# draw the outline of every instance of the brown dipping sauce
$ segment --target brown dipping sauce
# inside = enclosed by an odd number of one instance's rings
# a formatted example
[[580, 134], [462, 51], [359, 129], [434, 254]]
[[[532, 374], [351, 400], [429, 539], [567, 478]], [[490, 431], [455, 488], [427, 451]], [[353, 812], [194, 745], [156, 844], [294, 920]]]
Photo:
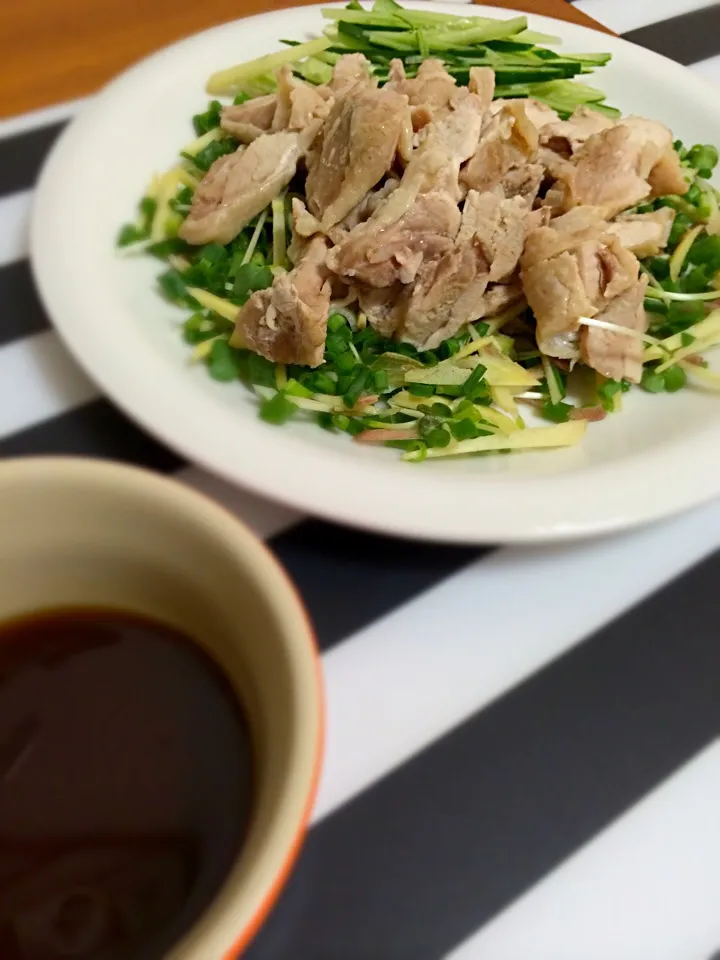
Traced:
[[251, 806], [252, 758], [247, 723], [228, 681], [216, 663], [188, 637], [157, 622], [109, 610], [85, 609], [42, 613], [0, 627], [0, 960], [161, 960], [212, 901], [237, 856], [244, 837]]

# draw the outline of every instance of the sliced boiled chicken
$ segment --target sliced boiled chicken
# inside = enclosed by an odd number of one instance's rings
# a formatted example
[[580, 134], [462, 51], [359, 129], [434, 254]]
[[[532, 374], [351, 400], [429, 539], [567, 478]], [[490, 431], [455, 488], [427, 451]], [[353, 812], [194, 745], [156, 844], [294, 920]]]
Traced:
[[241, 104], [222, 107], [221, 113], [221, 128], [243, 143], [249, 143], [271, 130], [277, 107], [278, 99], [278, 94], [271, 94], [251, 99]]
[[476, 150], [461, 172], [460, 179], [468, 188], [480, 191], [498, 190], [507, 197], [522, 196], [531, 204], [537, 194], [546, 169], [538, 162], [538, 151], [539, 141], [537, 129], [529, 120], [522, 101], [508, 101], [502, 109], [491, 116], [484, 126]]
[[636, 205], [654, 193], [653, 183], [663, 179], [677, 189], [673, 192], [684, 193], [689, 189], [673, 159], [672, 132], [661, 123], [638, 117], [629, 117], [598, 133], [592, 134], [574, 155], [572, 164], [561, 170], [559, 184], [562, 194], [562, 205], [566, 210], [581, 204], [598, 206], [607, 218]]
[[286, 187], [294, 175], [303, 148], [299, 133], [279, 132], [261, 135], [246, 147], [241, 147], [233, 154], [221, 157], [212, 164], [193, 196], [190, 213], [180, 229], [180, 236], [190, 244], [203, 244], [213, 241], [224, 244], [228, 243]]
[[332, 78], [329, 85], [331, 92], [336, 96], [341, 96], [354, 86], [359, 84], [369, 87], [378, 85], [372, 78], [370, 63], [364, 55], [360, 53], [342, 55], [333, 68]]
[[622, 215], [607, 226], [608, 233], [614, 234], [623, 246], [640, 258], [657, 255], [664, 251], [667, 245], [675, 214], [671, 208], [663, 207], [651, 213]]
[[309, 157], [306, 190], [309, 211], [317, 216], [325, 230], [342, 220], [364, 197], [367, 192], [376, 186], [390, 169], [401, 145], [411, 137], [411, 124], [407, 98], [391, 90], [377, 89], [360, 84], [356, 84], [336, 100], [324, 125], [317, 146]]
[[327, 241], [321, 237], [315, 237], [309, 243], [303, 256], [293, 270], [276, 277], [271, 288], [254, 292], [238, 313], [234, 338], [235, 344], [244, 346], [275, 362], [315, 367], [320, 365], [323, 361], [331, 294], [330, 276], [325, 264]]
[[432, 59], [423, 60], [418, 70], [416, 77], [407, 79], [402, 61], [398, 59], [390, 60], [389, 79], [386, 87], [406, 96], [411, 108], [421, 107], [429, 110], [431, 115], [440, 108], [447, 107], [456, 91], [456, 81], [446, 70], [442, 60]]
[[371, 286], [388, 287], [396, 282], [411, 283], [425, 259], [435, 259], [451, 248], [459, 226], [461, 216], [455, 199], [443, 191], [420, 195], [409, 209], [390, 225], [383, 223], [380, 216], [371, 218], [353, 229], [343, 241], [330, 252], [328, 262], [333, 271], [343, 278], [361, 281]]
[[526, 296], [537, 322], [537, 340], [540, 350], [549, 356], [570, 359], [578, 358], [581, 318], [593, 317], [606, 308], [612, 299], [628, 290], [638, 279], [639, 264], [634, 255], [623, 247], [618, 238], [607, 232], [607, 224], [599, 216], [599, 210], [579, 208], [545, 226], [533, 230], [528, 237], [521, 261], [521, 277]]
[[597, 111], [584, 106], [579, 106], [567, 120], [559, 120], [543, 125], [540, 136], [541, 144], [566, 157], [572, 157], [592, 135], [599, 133], [614, 126], [614, 121]]
[[[628, 380], [635, 383], [640, 381], [642, 374], [643, 343], [640, 337], [627, 335], [620, 332], [585, 325], [580, 337], [580, 354], [582, 361], [603, 375], [614, 380]], [[644, 276], [612, 300], [596, 319], [639, 333], [644, 333], [647, 327], [647, 317], [643, 304], [648, 278]]]
[[273, 119], [272, 130], [277, 131], [286, 129], [290, 130], [303, 131], [318, 120], [323, 120], [328, 116], [334, 98], [329, 88], [314, 87], [294, 77], [290, 65], [285, 65], [277, 73], [278, 90], [276, 111]]
[[487, 315], [492, 305], [485, 297], [490, 281], [508, 280], [515, 271], [525, 241], [528, 207], [520, 200], [506, 200], [492, 194], [481, 194], [471, 191], [466, 199], [461, 226], [454, 247], [438, 260], [427, 263], [420, 270], [415, 284], [405, 297], [400, 337], [424, 349], [434, 348], [466, 324]]

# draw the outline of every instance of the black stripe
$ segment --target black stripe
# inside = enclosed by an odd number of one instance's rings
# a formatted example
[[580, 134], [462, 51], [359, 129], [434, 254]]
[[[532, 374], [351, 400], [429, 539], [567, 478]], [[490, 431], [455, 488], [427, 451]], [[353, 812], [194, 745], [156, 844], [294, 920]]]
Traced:
[[0, 302], [2, 309], [0, 316], [0, 347], [18, 339], [43, 331], [49, 327], [49, 320], [37, 294], [28, 260], [22, 260], [0, 268]]
[[623, 34], [625, 39], [664, 55], [685, 65], [693, 64], [720, 53], [720, 2], [707, 7], [677, 16], [671, 19], [641, 27]]
[[63, 121], [12, 136], [0, 140], [0, 195], [7, 194], [32, 187], [35, 183], [42, 165], [48, 152], [67, 123]]
[[120, 460], [166, 473], [177, 469], [184, 464], [181, 459], [143, 432], [106, 400], [98, 400], [14, 434], [0, 441], [0, 457], [39, 455], [75, 455]]
[[[720, 575], [720, 553], [506, 695], [312, 829], [299, 865], [267, 926], [246, 955], [246, 960], [283, 960], [290, 956], [327, 960], [436, 960], [489, 920], [720, 734], [720, 646], [717, 641], [715, 596]], [[478, 608], [468, 611], [468, 631], [482, 632], [482, 577], [478, 576]], [[424, 644], [443, 642], [441, 635], [417, 637], [417, 657], [422, 657]], [[528, 630], [538, 611], [527, 610]]]
[[339, 527], [317, 520], [308, 520], [271, 539], [270, 544], [297, 584], [315, 625], [321, 649], [326, 649], [432, 587], [479, 556], [478, 548], [409, 542]]

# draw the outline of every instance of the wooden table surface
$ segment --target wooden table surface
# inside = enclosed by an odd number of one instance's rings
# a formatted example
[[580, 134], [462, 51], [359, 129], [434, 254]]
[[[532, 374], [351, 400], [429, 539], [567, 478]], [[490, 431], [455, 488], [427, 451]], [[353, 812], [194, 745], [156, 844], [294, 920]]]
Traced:
[[[0, 0], [0, 116], [5, 117], [90, 94], [126, 66], [154, 50], [182, 37], [219, 23], [268, 10], [301, 4], [303, 0], [147, 0]], [[595, 22], [563, 0], [485, 0], [493, 5], [503, 5], [600, 28]]]

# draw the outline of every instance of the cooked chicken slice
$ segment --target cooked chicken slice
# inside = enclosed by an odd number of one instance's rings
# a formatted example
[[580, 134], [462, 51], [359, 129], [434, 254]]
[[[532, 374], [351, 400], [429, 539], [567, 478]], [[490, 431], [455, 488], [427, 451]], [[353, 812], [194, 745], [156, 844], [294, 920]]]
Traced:
[[[507, 185], [509, 194], [523, 193], [533, 200], [541, 181], [543, 171], [535, 165], [538, 149], [538, 132], [528, 118], [521, 100], [510, 102], [493, 116], [483, 128], [476, 151], [461, 172], [461, 181], [470, 188], [483, 192]], [[533, 167], [532, 172], [525, 172], [530, 163]]]
[[422, 265], [412, 289], [405, 294], [403, 306], [403, 324], [400, 331], [400, 337], [424, 349], [431, 349], [465, 325], [500, 309], [507, 301], [509, 290], [504, 289], [485, 296], [490, 281], [507, 280], [515, 271], [525, 241], [528, 207], [521, 199], [505, 200], [493, 194], [470, 191], [465, 202], [461, 225], [454, 246], [438, 260]]
[[482, 111], [485, 112], [490, 109], [493, 99], [495, 88], [495, 73], [490, 67], [471, 67], [469, 71], [469, 80], [468, 87], [470, 92], [476, 94], [479, 100]]
[[320, 223], [307, 209], [304, 203], [297, 197], [293, 197], [291, 207], [294, 231], [299, 237], [306, 238], [310, 237], [317, 233], [321, 232], [321, 227]]
[[629, 250], [639, 258], [657, 255], [666, 248], [674, 217], [674, 211], [668, 207], [662, 207], [658, 211], [642, 214], [622, 215], [607, 227], [608, 232], [615, 235], [623, 246]]
[[270, 94], [269, 95], [257, 97], [238, 105], [224, 106], [221, 111], [221, 128], [243, 143], [249, 143], [271, 130], [278, 103], [278, 94]]
[[[585, 326], [580, 337], [580, 352], [583, 362], [608, 378], [619, 381], [624, 379], [636, 383], [640, 381], [642, 374], [643, 343], [640, 338], [609, 330]], [[626, 291], [614, 299], [596, 318], [643, 334], [647, 326], [647, 319], [643, 304], [648, 278], [643, 276]]]
[[286, 129], [302, 131], [319, 119], [326, 119], [332, 106], [332, 96], [328, 88], [314, 87], [294, 77], [290, 66], [286, 64], [277, 71], [278, 92], [277, 97], [277, 106], [272, 125], [272, 130], [277, 131]]
[[297, 83], [290, 96], [291, 108], [288, 126], [289, 130], [305, 130], [310, 124], [319, 119], [326, 119], [332, 106], [332, 97], [322, 95], [323, 88], [315, 88], [306, 83]]
[[418, 196], [414, 203], [394, 221], [388, 223], [383, 220], [383, 206], [392, 202], [395, 194], [391, 194], [371, 218], [351, 231], [342, 243], [332, 249], [328, 255], [328, 267], [341, 277], [359, 280], [371, 286], [388, 287], [397, 281], [408, 283], [413, 280], [424, 260], [436, 259], [452, 247], [453, 240], [458, 231], [461, 216], [455, 200], [448, 193], [438, 191]]
[[276, 73], [276, 78], [278, 91], [277, 96], [277, 105], [275, 114], [273, 119], [272, 130], [277, 131], [283, 130], [288, 128], [292, 107], [291, 96], [295, 88], [296, 82], [289, 64], [285, 64]]
[[388, 287], [373, 287], [358, 283], [355, 287], [360, 309], [366, 316], [371, 326], [384, 336], [389, 337], [393, 336], [401, 319], [401, 299], [404, 288], [402, 284], [398, 282]]
[[363, 54], [359, 53], [342, 55], [333, 68], [333, 74], [329, 85], [330, 89], [335, 96], [340, 96], [346, 93], [349, 89], [358, 84], [362, 84], [369, 87], [376, 85], [371, 76], [371, 64]]
[[478, 243], [489, 265], [489, 281], [496, 282], [506, 280], [516, 269], [525, 244], [528, 207], [520, 198], [508, 200], [491, 193], [482, 194], [470, 190], [466, 199], [457, 244], [461, 245], [473, 239]]
[[527, 238], [522, 258], [522, 266], [525, 268], [550, 259], [565, 251], [574, 251], [584, 242], [597, 241], [605, 228], [605, 222], [598, 207], [578, 207], [532, 231]]
[[414, 285], [405, 294], [402, 306], [403, 322], [400, 332], [401, 339], [414, 344], [421, 349], [432, 349], [454, 334], [465, 324], [479, 319], [484, 313], [482, 299], [488, 284], [489, 276], [489, 265], [478, 242], [472, 239], [464, 243], [457, 245], [440, 259], [423, 266]]
[[409, 109], [406, 98], [390, 90], [355, 85], [344, 95], [337, 99], [322, 129], [319, 144], [308, 159], [306, 190], [309, 210], [318, 217], [326, 230], [343, 219], [384, 176], [392, 165], [401, 140], [411, 132]]
[[478, 319], [484, 318], [489, 319], [493, 318], [524, 297], [524, 293], [520, 282], [516, 279], [510, 282], [490, 284], [483, 296], [483, 311]]
[[512, 168], [503, 176], [497, 188], [508, 198], [519, 197], [525, 201], [528, 207], [532, 206], [537, 196], [545, 176], [545, 169], [541, 163], [533, 163]]
[[567, 120], [559, 120], [543, 126], [541, 133], [541, 143], [554, 151], [566, 157], [570, 157], [593, 135], [614, 126], [614, 121], [597, 111], [584, 106], [579, 106]]
[[537, 228], [529, 235], [521, 261], [521, 278], [527, 299], [536, 317], [538, 345], [544, 354], [564, 358], [577, 358], [578, 352], [580, 317], [594, 317], [616, 296], [625, 292], [637, 281], [639, 265], [634, 255], [623, 247], [617, 237], [606, 232], [607, 225], [599, 218], [597, 209], [578, 208], [552, 222], [550, 226]]
[[583, 316], [591, 317], [598, 313], [586, 292], [577, 258], [567, 251], [547, 261], [522, 270], [522, 281], [526, 296], [537, 320], [537, 340], [539, 349], [549, 356], [564, 358], [576, 358], [578, 354], [579, 318]]
[[462, 164], [472, 156], [477, 147], [485, 112], [479, 95], [465, 91], [467, 95], [457, 96], [451, 100], [448, 108], [426, 130], [436, 141], [444, 146], [457, 164]]
[[325, 265], [327, 242], [324, 238], [316, 237], [310, 241], [303, 257], [293, 270], [276, 277], [271, 288], [255, 292], [240, 310], [236, 322], [235, 336], [239, 343], [275, 362], [316, 367], [323, 362], [326, 333], [331, 294], [329, 274]]
[[[545, 104], [533, 98], [523, 98], [522, 103], [529, 120], [535, 126], [536, 130], [541, 131], [549, 124], [557, 122], [561, 119], [557, 112]], [[499, 98], [493, 101], [490, 109], [494, 115], [510, 104], [516, 102], [515, 100]]]
[[672, 150], [672, 133], [663, 124], [640, 117], [629, 117], [602, 132], [591, 135], [575, 155], [572, 168], [563, 170], [560, 184], [563, 194], [564, 209], [583, 203], [601, 207], [605, 216], [609, 218], [645, 199], [652, 191], [650, 180], [654, 177], [660, 179], [670, 170], [668, 152]]
[[338, 226], [345, 231], [349, 231], [368, 219], [389, 195], [396, 189], [400, 181], [391, 177], [379, 188], [368, 192], [365, 196], [347, 215]]
[[390, 62], [389, 80], [385, 87], [407, 97], [411, 108], [418, 107], [426, 108], [431, 113], [440, 108], [447, 107], [456, 89], [456, 81], [446, 70], [442, 61], [430, 58], [422, 62], [415, 78], [407, 79], [402, 61], [396, 58]]
[[678, 155], [673, 148], [667, 148], [650, 172], [648, 179], [651, 189], [651, 197], [659, 197], [671, 194], [684, 195], [688, 191], [690, 184], [683, 172]]
[[619, 238], [606, 232], [601, 238], [596, 251], [600, 274], [599, 287], [599, 297], [606, 301], [610, 300], [623, 293], [637, 280], [639, 269], [639, 264], [636, 256], [621, 243]]
[[538, 151], [538, 162], [542, 164], [549, 178], [562, 182], [566, 181], [572, 176], [574, 169], [574, 165], [569, 159], [541, 144]]
[[568, 184], [568, 205], [586, 204], [601, 207], [605, 215], [609, 217], [640, 202], [650, 194], [650, 187], [640, 170], [642, 155], [642, 145], [637, 143], [632, 131], [625, 125], [619, 124], [602, 133], [591, 136], [577, 154], [577, 165]]
[[287, 186], [295, 173], [298, 159], [301, 154], [301, 139], [297, 133], [281, 132], [261, 135], [247, 146], [230, 155], [221, 157], [213, 163], [193, 195], [190, 213], [180, 229], [180, 236], [190, 244], [202, 244], [214, 241], [224, 244], [228, 243]]

